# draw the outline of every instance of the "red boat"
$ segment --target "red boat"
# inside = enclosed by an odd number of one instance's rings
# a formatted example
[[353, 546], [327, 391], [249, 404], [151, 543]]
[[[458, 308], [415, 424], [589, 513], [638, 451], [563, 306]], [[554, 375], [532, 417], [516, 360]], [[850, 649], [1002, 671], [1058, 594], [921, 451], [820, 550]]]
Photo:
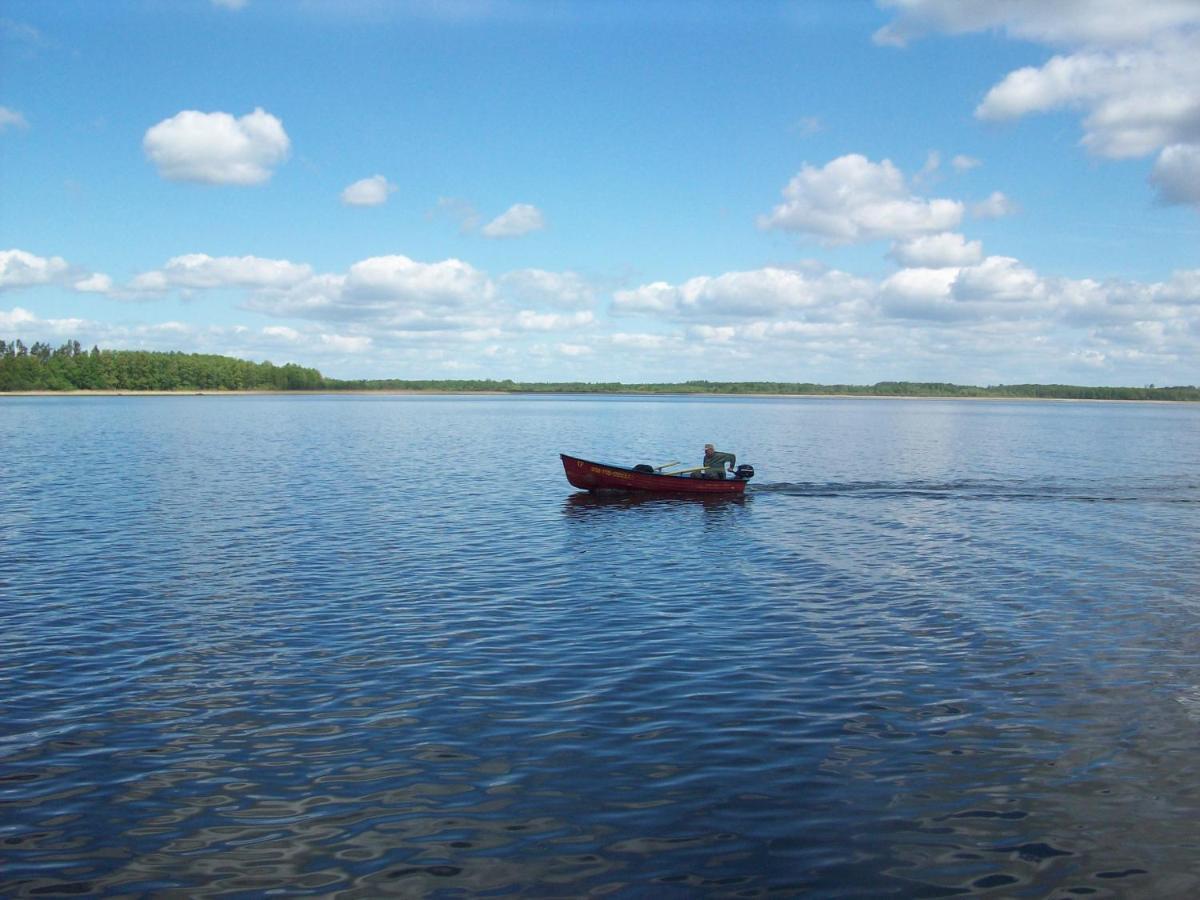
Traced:
[[610, 491], [705, 495], [739, 495], [744, 493], [747, 480], [753, 476], [753, 468], [747, 465], [739, 466], [735, 477], [726, 479], [699, 477], [695, 470], [688, 474], [662, 473], [647, 465], [632, 468], [594, 462], [560, 453], [568, 482], [572, 485], [591, 492]]

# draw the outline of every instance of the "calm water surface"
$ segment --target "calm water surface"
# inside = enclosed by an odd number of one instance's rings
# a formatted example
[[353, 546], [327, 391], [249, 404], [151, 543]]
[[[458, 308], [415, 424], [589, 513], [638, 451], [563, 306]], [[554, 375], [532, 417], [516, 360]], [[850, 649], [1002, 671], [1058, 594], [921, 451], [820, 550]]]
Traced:
[[[1182, 405], [784, 399], [315, 397], [0, 399], [0, 896], [344, 896], [880, 896], [1197, 897], [1200, 880], [1200, 406]], [[568, 487], [557, 452], [629, 463], [694, 462], [710, 439], [759, 471], [744, 500], [597, 500]]]

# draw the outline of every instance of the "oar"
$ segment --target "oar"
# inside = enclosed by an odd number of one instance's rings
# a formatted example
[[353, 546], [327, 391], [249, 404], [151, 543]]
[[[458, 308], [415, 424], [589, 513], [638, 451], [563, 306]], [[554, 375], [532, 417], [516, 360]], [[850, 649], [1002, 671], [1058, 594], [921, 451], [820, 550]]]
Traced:
[[708, 468], [706, 465], [692, 468], [674, 471], [666, 474], [675, 475], [683, 475], [701, 471]]
[[663, 469], [682, 464], [678, 461], [674, 461], [669, 463], [654, 467], [655, 471], [661, 472]]

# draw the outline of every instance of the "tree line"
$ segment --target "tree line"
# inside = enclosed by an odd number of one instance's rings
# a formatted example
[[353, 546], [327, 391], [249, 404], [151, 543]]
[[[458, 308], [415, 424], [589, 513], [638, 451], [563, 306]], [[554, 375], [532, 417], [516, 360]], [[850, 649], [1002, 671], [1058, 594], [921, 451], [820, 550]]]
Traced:
[[257, 363], [217, 355], [121, 350], [83, 349], [78, 341], [70, 341], [57, 348], [39, 342], [27, 347], [19, 339], [10, 343], [0, 339], [0, 391], [25, 391], [118, 390], [141, 391], [216, 390], [311, 390], [326, 387], [325, 380], [318, 370], [291, 364], [276, 366], [269, 362]]
[[263, 390], [284, 391], [378, 391], [391, 390], [451, 392], [629, 394], [822, 395], [926, 397], [1200, 401], [1200, 389], [1195, 386], [1094, 387], [1053, 384], [994, 385], [983, 387], [934, 382], [887, 381], [864, 385], [748, 381], [740, 382], [693, 381], [627, 384], [619, 382], [519, 382], [507, 379], [404, 380], [394, 379], [350, 380], [326, 378], [318, 370], [289, 363], [278, 367], [270, 362], [257, 363], [219, 355], [123, 350], [83, 349], [78, 341], [70, 341], [57, 348], [39, 342], [27, 347], [21, 340], [0, 342], [0, 392], [48, 390], [211, 391]]

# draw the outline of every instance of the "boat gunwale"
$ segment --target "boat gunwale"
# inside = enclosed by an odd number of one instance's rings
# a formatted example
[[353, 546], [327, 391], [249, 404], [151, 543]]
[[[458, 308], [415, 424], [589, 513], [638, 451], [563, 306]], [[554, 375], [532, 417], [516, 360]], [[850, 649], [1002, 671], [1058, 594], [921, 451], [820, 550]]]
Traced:
[[[573, 486], [591, 492], [608, 491], [702, 495], [742, 495], [749, 480], [740, 478], [726, 479], [693, 478], [683, 474], [678, 475], [639, 471], [632, 467], [599, 462], [560, 452], [560, 458], [566, 471], [567, 479]], [[581, 483], [572, 477], [571, 463], [609, 471], [616, 477], [642, 483], [594, 484]], [[596, 472], [600, 477], [604, 477], [604, 472]]]
[[[649, 472], [639, 471], [634, 467], [601, 462], [574, 456], [560, 452], [560, 457], [564, 459], [575, 460], [589, 464], [645, 476], [651, 476], [661, 478], [671, 478], [681, 480], [690, 480], [687, 475], [655, 471]], [[715, 480], [734, 480], [732, 479], [711, 479]]]

